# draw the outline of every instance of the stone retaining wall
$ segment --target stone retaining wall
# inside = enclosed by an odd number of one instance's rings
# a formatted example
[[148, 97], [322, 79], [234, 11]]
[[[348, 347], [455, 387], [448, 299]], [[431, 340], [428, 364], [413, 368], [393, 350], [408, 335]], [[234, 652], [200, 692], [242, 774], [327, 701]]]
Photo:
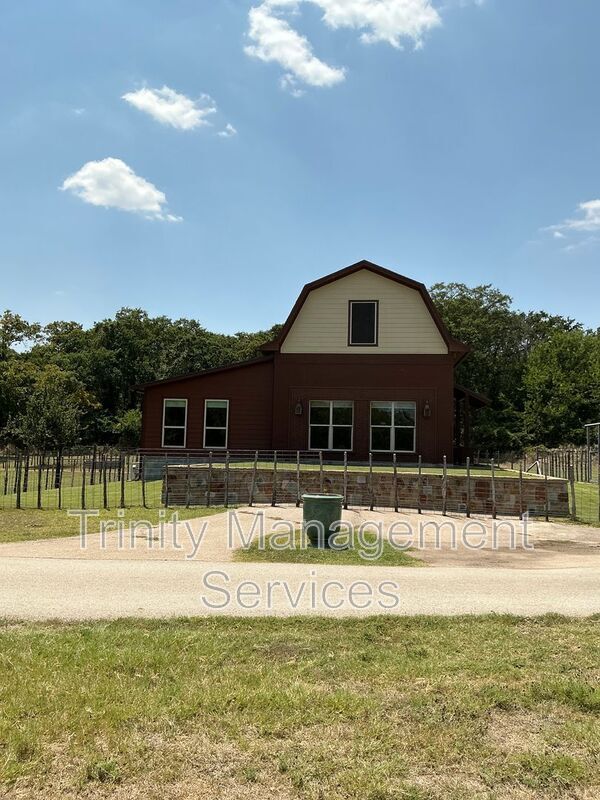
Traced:
[[[247, 505], [250, 501], [250, 494], [255, 504], [278, 504], [295, 503], [302, 494], [323, 492], [344, 494], [344, 473], [340, 470], [323, 469], [322, 478], [318, 470], [300, 470], [300, 488], [295, 470], [279, 469], [273, 486], [273, 469], [258, 469], [254, 475], [252, 469], [213, 467], [210, 471], [207, 465], [169, 465], [163, 478], [162, 500], [168, 490], [168, 504], [173, 506], [206, 505], [210, 495], [210, 505]], [[381, 508], [394, 508], [396, 493], [398, 507], [403, 508], [439, 511], [443, 509], [443, 479], [441, 475], [422, 474], [421, 483], [417, 474], [399, 472], [395, 488], [393, 472], [374, 472], [370, 478], [368, 471], [347, 471], [346, 499], [349, 506], [373, 506]], [[495, 477], [495, 504], [498, 515], [518, 516], [521, 511], [528, 511], [533, 515], [544, 515], [546, 510], [546, 489], [549, 516], [569, 517], [568, 481], [560, 479], [526, 478], [522, 483], [524, 496], [520, 497], [520, 482], [518, 477]], [[468, 502], [472, 513], [493, 514], [492, 477], [471, 477], [469, 488], [466, 476], [449, 474], [447, 479], [446, 510], [466, 513]]]

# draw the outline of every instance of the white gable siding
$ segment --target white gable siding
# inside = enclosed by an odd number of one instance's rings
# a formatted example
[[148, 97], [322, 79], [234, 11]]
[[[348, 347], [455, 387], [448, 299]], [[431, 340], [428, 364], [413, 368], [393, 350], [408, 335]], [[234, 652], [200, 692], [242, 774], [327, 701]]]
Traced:
[[[373, 355], [377, 353], [402, 354], [448, 354], [448, 349], [420, 293], [416, 290], [364, 269], [314, 290], [310, 292], [281, 347], [281, 353], [367, 353]], [[348, 305], [350, 300], [379, 300], [379, 344], [375, 347], [348, 346]]]

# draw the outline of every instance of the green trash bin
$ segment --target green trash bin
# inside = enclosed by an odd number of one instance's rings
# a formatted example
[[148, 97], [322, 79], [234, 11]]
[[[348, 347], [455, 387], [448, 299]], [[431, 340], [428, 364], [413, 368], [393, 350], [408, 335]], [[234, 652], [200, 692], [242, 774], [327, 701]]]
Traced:
[[302, 496], [303, 506], [303, 529], [312, 547], [330, 548], [329, 538], [337, 532], [331, 527], [342, 519], [342, 510], [343, 496], [334, 494], [306, 494]]

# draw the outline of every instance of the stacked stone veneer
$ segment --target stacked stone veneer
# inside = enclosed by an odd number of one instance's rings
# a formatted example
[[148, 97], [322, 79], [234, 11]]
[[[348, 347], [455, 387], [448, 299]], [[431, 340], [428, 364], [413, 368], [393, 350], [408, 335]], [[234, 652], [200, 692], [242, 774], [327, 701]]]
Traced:
[[[344, 473], [339, 470], [323, 470], [322, 478], [318, 470], [301, 470], [299, 487], [295, 470], [278, 469], [274, 483], [273, 469], [258, 469], [254, 474], [252, 469], [213, 467], [210, 471], [207, 465], [169, 465], [163, 472], [162, 500], [168, 492], [168, 504], [174, 506], [197, 505], [244, 505], [249, 503], [251, 492], [253, 502], [260, 505], [274, 502], [278, 504], [295, 503], [302, 494], [323, 492], [344, 494]], [[420, 482], [417, 474], [399, 473], [395, 490], [393, 472], [373, 472], [371, 477], [368, 472], [347, 471], [346, 499], [349, 506], [369, 506], [394, 508], [396, 490], [399, 508], [441, 511], [443, 507], [443, 480], [441, 475], [422, 474]], [[520, 498], [520, 480], [516, 477], [495, 477], [495, 500], [496, 512], [501, 515], [519, 515], [522, 509], [534, 515], [543, 515], [546, 509], [546, 489], [548, 493], [548, 515], [564, 517], [569, 515], [568, 486], [566, 480], [527, 478], [522, 481], [523, 496]], [[470, 477], [470, 490], [466, 476], [447, 475], [446, 506], [448, 511], [466, 512], [470, 492], [470, 509], [472, 513], [489, 514], [493, 512], [492, 487], [491, 477]]]

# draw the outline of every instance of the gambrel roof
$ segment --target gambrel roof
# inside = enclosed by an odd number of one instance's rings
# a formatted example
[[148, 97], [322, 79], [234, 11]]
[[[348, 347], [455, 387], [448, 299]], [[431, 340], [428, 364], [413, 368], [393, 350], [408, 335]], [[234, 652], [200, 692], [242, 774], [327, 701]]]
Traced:
[[329, 274], [305, 285], [301, 292], [276, 339], [266, 344], [261, 348], [263, 352], [279, 351], [308, 296], [312, 291], [363, 270], [367, 270], [380, 276], [417, 291], [426, 305], [428, 311], [447, 347], [449, 353], [455, 354], [457, 362], [469, 352], [469, 347], [452, 336], [448, 330], [437, 310], [425, 285], [366, 260], [362, 260], [352, 265]]

